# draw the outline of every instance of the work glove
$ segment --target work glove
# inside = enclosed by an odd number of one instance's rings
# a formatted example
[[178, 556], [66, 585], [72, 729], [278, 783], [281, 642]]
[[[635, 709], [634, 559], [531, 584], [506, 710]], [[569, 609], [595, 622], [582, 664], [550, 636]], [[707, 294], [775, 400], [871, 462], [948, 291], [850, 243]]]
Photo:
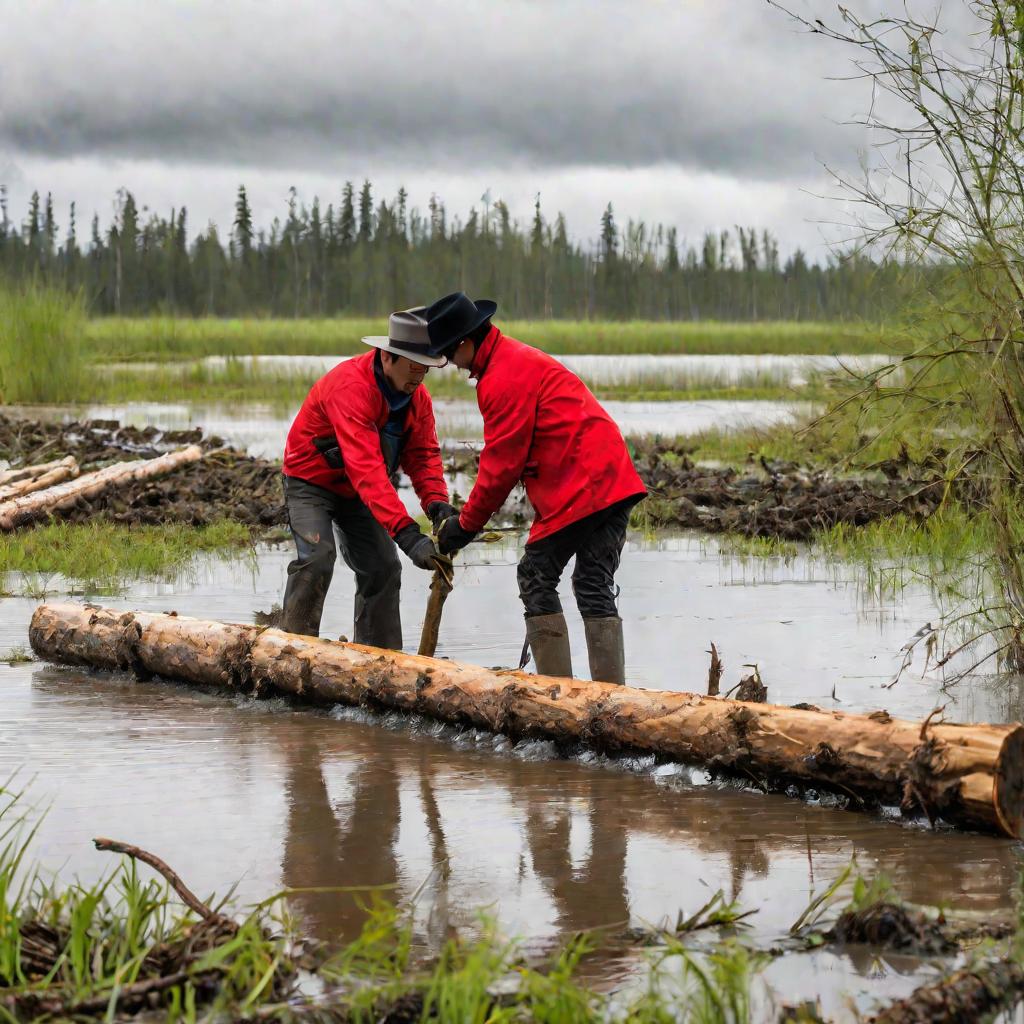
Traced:
[[449, 517], [455, 514], [455, 509], [448, 501], [434, 501], [427, 507], [426, 512], [432, 524], [435, 534], [445, 520]]
[[394, 538], [397, 544], [408, 558], [419, 568], [432, 571], [436, 568], [436, 560], [441, 556], [432, 539], [426, 535], [414, 524], [409, 524], [397, 533]]
[[462, 528], [457, 514], [451, 514], [441, 525], [437, 532], [439, 551], [444, 555], [451, 555], [462, 549], [476, 537], [477, 533], [473, 531], [468, 531]]

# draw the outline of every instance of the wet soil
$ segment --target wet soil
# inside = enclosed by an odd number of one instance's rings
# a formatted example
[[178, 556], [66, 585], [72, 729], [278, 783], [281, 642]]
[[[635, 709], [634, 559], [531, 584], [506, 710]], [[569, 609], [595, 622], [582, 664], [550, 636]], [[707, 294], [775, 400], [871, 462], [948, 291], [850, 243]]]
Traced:
[[[651, 524], [796, 541], [810, 539], [814, 532], [842, 523], [860, 526], [899, 512], [923, 518], [936, 509], [943, 492], [943, 480], [927, 471], [878, 473], [860, 478], [839, 477], [827, 470], [763, 461], [742, 468], [698, 466], [683, 447], [657, 441], [635, 441], [633, 459], [652, 496], [644, 507]], [[201, 444], [206, 457], [164, 478], [130, 484], [80, 503], [60, 515], [77, 522], [100, 516], [128, 524], [179, 522], [199, 526], [223, 517], [260, 529], [286, 524], [278, 463], [246, 454], [215, 436], [204, 436], [200, 428], [174, 431], [124, 426], [115, 420], [89, 420], [64, 424], [0, 417], [0, 457], [17, 466], [73, 454], [85, 471], [119, 460], [153, 457], [186, 444]], [[528, 522], [530, 514], [521, 489], [516, 489], [497, 523], [517, 527]], [[448, 456], [445, 469], [452, 475], [474, 475], [479, 454], [465, 450]]]
[[204, 458], [161, 478], [130, 483], [79, 503], [57, 514], [63, 519], [77, 523], [102, 517], [125, 525], [180, 523], [199, 527], [226, 518], [261, 530], [286, 523], [279, 464], [248, 455], [228, 445], [218, 436], [204, 436], [201, 429], [163, 431], [151, 426], [143, 428], [124, 426], [114, 420], [91, 420], [60, 424], [0, 417], [0, 457], [16, 467], [40, 462], [49, 457], [74, 456], [84, 473], [114, 462], [150, 458], [195, 443], [204, 449]]

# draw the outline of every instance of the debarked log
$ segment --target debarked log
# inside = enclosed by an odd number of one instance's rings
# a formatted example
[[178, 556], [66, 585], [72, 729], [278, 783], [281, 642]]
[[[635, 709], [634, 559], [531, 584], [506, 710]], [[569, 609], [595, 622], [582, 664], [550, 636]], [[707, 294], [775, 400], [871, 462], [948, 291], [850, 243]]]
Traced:
[[74, 456], [68, 456], [61, 459], [39, 464], [25, 466], [15, 469], [10, 469], [0, 472], [0, 489], [5, 491], [9, 486], [28, 480], [36, 479], [50, 473], [54, 470], [66, 467], [73, 468], [77, 476], [78, 464]]
[[53, 463], [27, 468], [35, 472], [28, 473], [20, 478], [0, 485], [0, 503], [5, 503], [15, 498], [49, 488], [66, 480], [78, 477], [80, 470], [76, 459], [72, 455]]
[[637, 752], [744, 774], [774, 788], [796, 783], [848, 794], [852, 806], [895, 805], [961, 826], [1020, 838], [1024, 829], [1024, 726], [1013, 725], [965, 725], [897, 720], [884, 713], [863, 715], [742, 702], [714, 697], [504, 671], [293, 634], [270, 628], [141, 612], [122, 612], [91, 605], [57, 603], [37, 607], [30, 626], [30, 646], [42, 659], [109, 670], [130, 670], [143, 679], [155, 676], [204, 686], [289, 695], [322, 704], [365, 705], [421, 714], [515, 736], [544, 736], [562, 744], [583, 745], [614, 752]]
[[45, 489], [0, 503], [0, 530], [9, 531], [29, 523], [51, 512], [74, 505], [78, 500], [93, 497], [108, 489], [130, 481], [144, 480], [164, 475], [202, 458], [202, 450], [197, 444], [150, 459], [119, 462]]

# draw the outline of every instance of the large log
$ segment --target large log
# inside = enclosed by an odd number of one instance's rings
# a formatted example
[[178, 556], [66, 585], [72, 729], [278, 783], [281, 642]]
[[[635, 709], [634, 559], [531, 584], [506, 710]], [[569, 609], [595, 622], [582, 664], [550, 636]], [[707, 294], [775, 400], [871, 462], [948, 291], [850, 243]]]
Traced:
[[120, 462], [31, 494], [0, 503], [0, 530], [11, 531], [51, 512], [73, 505], [80, 499], [92, 497], [108, 489], [130, 481], [138, 481], [167, 474], [182, 466], [200, 460], [203, 451], [197, 444], [152, 459]]
[[12, 471], [16, 475], [0, 482], [0, 502], [6, 502], [14, 498], [49, 488], [66, 480], [79, 477], [79, 465], [72, 455], [58, 461], [25, 468], [21, 471]]
[[1020, 837], [1024, 828], [1024, 726], [1014, 725], [964, 725], [894, 720], [883, 712], [868, 716], [735, 701], [727, 699], [485, 669], [478, 666], [285, 633], [277, 629], [67, 603], [40, 605], [30, 624], [30, 646], [43, 659], [110, 670], [132, 670], [141, 678], [156, 676], [206, 686], [287, 694], [314, 702], [385, 707], [515, 735], [545, 736], [564, 744], [581, 744], [611, 751], [634, 751], [744, 774], [767, 786], [783, 787], [795, 782], [847, 794], [855, 805], [896, 804], [965, 827]]

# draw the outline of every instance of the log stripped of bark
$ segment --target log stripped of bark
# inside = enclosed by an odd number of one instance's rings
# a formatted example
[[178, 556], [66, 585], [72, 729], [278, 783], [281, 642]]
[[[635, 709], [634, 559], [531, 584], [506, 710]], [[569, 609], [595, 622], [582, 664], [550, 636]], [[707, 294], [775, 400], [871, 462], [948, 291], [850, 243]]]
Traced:
[[59, 460], [7, 470], [0, 472], [0, 488], [5, 488], [12, 484], [29, 479], [34, 479], [60, 467], [73, 466], [77, 471], [78, 465], [77, 460], [72, 456], [68, 456]]
[[1024, 820], [1024, 729], [1019, 725], [963, 725], [908, 722], [881, 715], [869, 716], [741, 702], [699, 695], [489, 670], [477, 666], [291, 634], [274, 629], [68, 603], [39, 606], [30, 625], [30, 646], [42, 659], [111, 670], [132, 670], [142, 679], [158, 676], [204, 686], [288, 694], [313, 702], [372, 706], [416, 713], [516, 736], [545, 736], [563, 744], [653, 754], [674, 760], [730, 770], [778, 787], [795, 782], [848, 794], [857, 805], [896, 804], [960, 826], [1020, 837]]
[[42, 490], [0, 504], [0, 530], [8, 531], [13, 530], [51, 512], [74, 505], [79, 499], [90, 498], [122, 483], [147, 479], [165, 475], [183, 466], [199, 460], [202, 456], [202, 450], [198, 444], [151, 459], [120, 462]]
[[76, 459], [71, 455], [60, 461], [26, 468], [25, 475], [17, 479], [9, 481], [0, 485], [0, 502], [7, 502], [14, 498], [48, 488], [69, 479], [73, 479], [79, 476], [79, 467]]

